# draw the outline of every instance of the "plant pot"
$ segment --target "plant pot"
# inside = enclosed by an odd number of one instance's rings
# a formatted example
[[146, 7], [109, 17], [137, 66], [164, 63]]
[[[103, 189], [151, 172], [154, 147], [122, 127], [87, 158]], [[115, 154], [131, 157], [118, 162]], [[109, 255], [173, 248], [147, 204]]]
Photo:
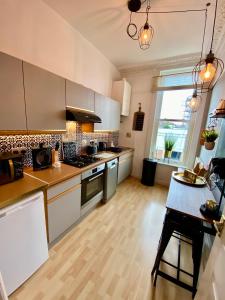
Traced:
[[215, 146], [215, 142], [206, 142], [204, 143], [205, 149], [209, 150], [213, 150]]
[[165, 158], [171, 158], [172, 151], [169, 150], [165, 150], [164, 157]]
[[203, 146], [205, 142], [205, 138], [201, 137], [200, 140], [200, 145], [202, 145]]

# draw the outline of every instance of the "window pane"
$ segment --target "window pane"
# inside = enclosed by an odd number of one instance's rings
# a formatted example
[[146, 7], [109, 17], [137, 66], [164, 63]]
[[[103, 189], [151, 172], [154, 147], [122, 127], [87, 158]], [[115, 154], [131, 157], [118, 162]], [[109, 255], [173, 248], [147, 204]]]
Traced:
[[183, 152], [185, 147], [187, 134], [188, 134], [188, 123], [184, 122], [168, 121], [160, 121], [157, 135], [156, 146], [156, 157], [159, 159], [163, 159], [165, 154], [166, 147], [165, 146], [166, 141], [170, 143], [172, 143], [171, 156], [171, 160], [178, 161], [182, 161], [183, 159]]
[[191, 95], [194, 91], [192, 89], [189, 89], [185, 90], [166, 91], [163, 93], [163, 97], [161, 110], [160, 119], [177, 119], [181, 120], [186, 119], [186, 120], [190, 119], [190, 115], [191, 114], [186, 111], [186, 101], [187, 97]]

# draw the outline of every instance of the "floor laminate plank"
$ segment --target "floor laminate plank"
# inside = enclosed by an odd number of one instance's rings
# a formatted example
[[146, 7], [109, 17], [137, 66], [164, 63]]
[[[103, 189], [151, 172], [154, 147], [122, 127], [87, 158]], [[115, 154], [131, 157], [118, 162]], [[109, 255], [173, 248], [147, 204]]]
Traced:
[[[165, 214], [165, 205], [168, 189], [162, 186], [156, 185], [152, 187], [143, 186], [137, 179], [131, 177], [118, 186], [116, 195], [108, 203], [99, 206], [87, 216], [50, 249], [50, 256], [48, 261], [22, 286], [10, 296], [10, 300], [129, 300], [191, 300], [191, 293], [158, 276], [156, 288], [152, 286], [151, 271], [156, 254]], [[165, 253], [165, 259], [176, 264], [177, 254], [177, 240], [172, 238]], [[182, 268], [191, 270], [192, 261], [191, 256], [190, 245], [182, 245]], [[162, 269], [172, 272], [167, 265], [162, 264]]]

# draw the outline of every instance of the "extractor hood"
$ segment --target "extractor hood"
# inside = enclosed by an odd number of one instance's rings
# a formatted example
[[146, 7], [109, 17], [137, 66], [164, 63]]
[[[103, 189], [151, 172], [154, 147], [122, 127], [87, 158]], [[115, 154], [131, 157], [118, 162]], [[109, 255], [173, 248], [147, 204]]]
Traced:
[[82, 123], [100, 123], [102, 122], [100, 118], [96, 115], [94, 113], [83, 110], [79, 110], [75, 108], [70, 107], [66, 107], [66, 120], [69, 121], [74, 121]]

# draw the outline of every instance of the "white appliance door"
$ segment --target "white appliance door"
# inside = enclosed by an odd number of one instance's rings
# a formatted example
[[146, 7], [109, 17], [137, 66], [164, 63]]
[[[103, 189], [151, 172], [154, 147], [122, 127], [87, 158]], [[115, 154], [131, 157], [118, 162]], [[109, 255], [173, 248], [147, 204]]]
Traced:
[[0, 210], [0, 271], [2, 274], [3, 280], [5, 284], [7, 295], [10, 295], [15, 290], [35, 272], [48, 258], [48, 247], [47, 242], [45, 221], [44, 202], [43, 192], [39, 192], [28, 197], [16, 204]]

